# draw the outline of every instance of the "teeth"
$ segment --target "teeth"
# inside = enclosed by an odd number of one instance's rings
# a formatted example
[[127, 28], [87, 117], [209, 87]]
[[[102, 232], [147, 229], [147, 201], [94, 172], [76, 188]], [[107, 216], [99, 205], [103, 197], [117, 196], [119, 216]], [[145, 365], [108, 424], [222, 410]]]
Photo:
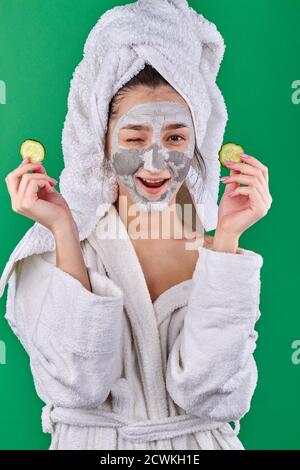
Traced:
[[166, 179], [155, 180], [151, 180], [143, 178], [141, 178], [142, 180], [150, 183], [155, 182], [155, 183], [164, 181]]

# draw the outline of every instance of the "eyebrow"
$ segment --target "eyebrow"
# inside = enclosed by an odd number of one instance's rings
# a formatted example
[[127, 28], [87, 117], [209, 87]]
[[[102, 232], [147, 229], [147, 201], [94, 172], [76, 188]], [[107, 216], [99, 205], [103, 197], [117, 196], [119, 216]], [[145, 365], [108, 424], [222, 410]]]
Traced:
[[[120, 129], [133, 130], [149, 130], [150, 128], [150, 126], [145, 125], [129, 124], [125, 126]], [[184, 123], [175, 123], [166, 125], [163, 126], [164, 130], [172, 130], [182, 128], [188, 128], [188, 126]]]

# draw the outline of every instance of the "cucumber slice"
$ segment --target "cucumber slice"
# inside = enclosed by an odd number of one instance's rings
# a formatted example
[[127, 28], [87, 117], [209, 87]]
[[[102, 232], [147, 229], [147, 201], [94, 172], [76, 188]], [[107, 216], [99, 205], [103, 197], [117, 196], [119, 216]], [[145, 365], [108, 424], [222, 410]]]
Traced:
[[219, 152], [219, 160], [222, 166], [226, 168], [228, 168], [224, 163], [226, 162], [224, 161], [243, 162], [240, 158], [240, 153], [244, 153], [245, 152], [244, 148], [240, 145], [236, 144], [232, 142], [228, 142], [228, 143], [222, 145], [222, 146]]
[[45, 157], [45, 148], [42, 143], [36, 140], [32, 139], [28, 139], [24, 141], [23, 141], [20, 147], [20, 153], [23, 159], [27, 157], [29, 158], [29, 162], [32, 163], [37, 163], [43, 161]]

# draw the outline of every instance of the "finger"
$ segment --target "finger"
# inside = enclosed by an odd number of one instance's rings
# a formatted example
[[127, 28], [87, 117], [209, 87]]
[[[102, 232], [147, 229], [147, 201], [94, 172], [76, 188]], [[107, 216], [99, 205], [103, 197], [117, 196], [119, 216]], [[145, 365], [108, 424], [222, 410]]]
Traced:
[[266, 185], [266, 182], [263, 173], [261, 169], [250, 165], [246, 163], [232, 162], [225, 162], [226, 166], [230, 169], [239, 170], [239, 172], [244, 174], [256, 176], [261, 181], [262, 185]]
[[262, 171], [264, 178], [268, 186], [269, 182], [269, 176], [268, 167], [262, 164], [259, 160], [252, 156], [248, 155], [244, 153], [241, 153], [240, 156], [241, 159], [246, 161], [248, 164], [258, 168]]
[[228, 168], [238, 170], [244, 174], [246, 174], [254, 176], [260, 181], [261, 185], [261, 190], [260, 190], [262, 195], [265, 199], [266, 201], [270, 198], [268, 185], [261, 169], [250, 165], [246, 163], [232, 162], [226, 161], [225, 163]]
[[227, 182], [236, 182], [240, 184], [244, 184], [256, 187], [260, 194], [263, 199], [266, 199], [266, 196], [264, 188], [261, 183], [257, 176], [239, 174], [237, 175], [227, 176], [228, 180], [225, 181], [221, 181], [225, 184], [227, 184]]
[[250, 200], [254, 206], [259, 206], [261, 203], [261, 198], [259, 193], [256, 188], [247, 186], [249, 187], [239, 187], [235, 189], [231, 194], [230, 192], [230, 197], [234, 198], [235, 196], [240, 195], [248, 196]]
[[[240, 184], [233, 181], [229, 181], [225, 186], [225, 190], [224, 193], [226, 193], [226, 194], [237, 188], [239, 185]], [[230, 177], [240, 174], [240, 172], [233, 169], [230, 169]]]
[[25, 157], [22, 161], [19, 166], [23, 166], [22, 165], [29, 162], [29, 157]]
[[27, 164], [22, 162], [18, 167], [7, 175], [5, 179], [7, 186], [9, 192], [11, 196], [12, 197], [16, 196], [16, 194], [18, 190], [20, 182], [20, 177], [22, 176], [29, 171], [35, 169], [37, 169], [40, 164]]
[[258, 215], [263, 216], [266, 214], [270, 206], [266, 204], [264, 200], [262, 200], [260, 194], [255, 187], [237, 187], [230, 196], [231, 197], [236, 197], [237, 195], [241, 195], [248, 196], [251, 203], [252, 207], [251, 211], [253, 212], [253, 208]]
[[46, 170], [40, 162], [39, 166], [38, 166], [32, 170], [33, 173], [37, 173], [46, 174]]
[[37, 193], [37, 189], [38, 185], [41, 189], [45, 188], [47, 192], [48, 191], [51, 192], [51, 186], [50, 182], [43, 179], [33, 179], [35, 180], [30, 180], [26, 188], [26, 190], [22, 199], [20, 199], [20, 203], [21, 207], [26, 208], [27, 208], [31, 207], [32, 203], [36, 201], [38, 197]]
[[20, 165], [11, 172], [10, 175], [15, 176], [20, 176], [25, 173], [31, 170], [36, 167], [41, 166], [42, 164], [41, 162], [33, 163], [26, 163], [23, 161]]
[[260, 183], [258, 179], [254, 176], [250, 175], [237, 174], [233, 175], [229, 175], [225, 177], [222, 180], [222, 182], [237, 182], [240, 184], [256, 184]]
[[[49, 175], [37, 173], [37, 174], [33, 173], [31, 174], [27, 173], [22, 176], [19, 186], [17, 194], [19, 200], [21, 200], [24, 196], [26, 189], [27, 186], [31, 180], [36, 181], [45, 179], [46, 180], [51, 184], [55, 185], [57, 183], [55, 179], [50, 177]], [[37, 181], [35, 184], [38, 185]]]
[[50, 187], [53, 187], [56, 183], [53, 182], [48, 175], [40, 175], [37, 174], [33, 175], [29, 175], [35, 177], [31, 178], [27, 178], [27, 181], [25, 175], [22, 179], [22, 181], [24, 177], [25, 181], [25, 182], [21, 181], [19, 189], [17, 195], [19, 201], [23, 199], [30, 183], [32, 180], [33, 184], [36, 193], [37, 191], [38, 186], [40, 186], [39, 181], [44, 181], [49, 183]]

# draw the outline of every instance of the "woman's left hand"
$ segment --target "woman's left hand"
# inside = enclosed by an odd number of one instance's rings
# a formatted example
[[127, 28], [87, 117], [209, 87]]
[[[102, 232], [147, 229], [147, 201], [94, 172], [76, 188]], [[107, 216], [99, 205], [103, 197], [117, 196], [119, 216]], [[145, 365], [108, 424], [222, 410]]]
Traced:
[[[229, 164], [225, 162], [226, 166], [231, 170], [226, 183], [226, 187], [219, 205], [217, 231], [237, 238], [247, 229], [267, 214], [272, 203], [272, 198], [269, 191], [269, 181], [268, 168], [257, 159], [242, 153], [240, 156], [244, 163], [233, 163]], [[244, 184], [248, 186], [238, 186]]]

